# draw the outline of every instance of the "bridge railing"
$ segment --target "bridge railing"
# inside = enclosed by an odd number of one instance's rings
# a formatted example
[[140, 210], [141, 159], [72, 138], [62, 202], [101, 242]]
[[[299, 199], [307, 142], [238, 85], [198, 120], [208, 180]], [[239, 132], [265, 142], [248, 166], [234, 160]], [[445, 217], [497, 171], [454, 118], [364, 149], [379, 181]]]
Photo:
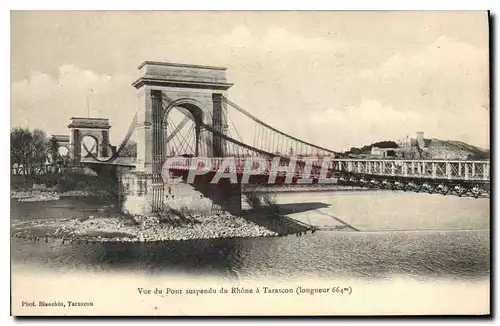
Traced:
[[490, 181], [490, 161], [427, 160], [386, 160], [348, 159], [333, 159], [330, 163], [330, 167], [335, 172], [345, 172], [368, 175], [405, 177], [437, 179], [455, 180]]
[[31, 166], [27, 172], [22, 165], [16, 165], [11, 167], [11, 175], [44, 175], [49, 173], [58, 171], [57, 166], [53, 164], [43, 164], [41, 165]]
[[[432, 179], [438, 179], [468, 181], [490, 181], [490, 161], [424, 160], [392, 160], [346, 159], [330, 159], [327, 173], [345, 173], [372, 176], [405, 177], [409, 178]], [[171, 167], [181, 169], [207, 169], [204, 162], [198, 158], [183, 158], [174, 163]], [[249, 158], [242, 157], [231, 157], [237, 173], [244, 173], [246, 163]], [[227, 158], [210, 158], [209, 169], [212, 171], [219, 171]], [[314, 178], [319, 176], [321, 172], [322, 160], [312, 160], [312, 167], [310, 175]], [[295, 176], [299, 177], [303, 175], [305, 161], [297, 160], [297, 164], [294, 172]], [[260, 173], [269, 174], [271, 169], [272, 159], [269, 158], [264, 160], [268, 166]], [[280, 161], [279, 165], [283, 167], [289, 164], [285, 161]], [[278, 170], [277, 175], [284, 175], [286, 172]], [[252, 169], [256, 168], [257, 163], [253, 163]], [[229, 168], [226, 166], [225, 172], [229, 172]]]
[[[177, 158], [170, 166], [175, 168], [184, 169], [197, 169], [202, 170], [207, 168], [204, 162], [205, 159], [196, 158], [196, 157], [194, 158]], [[248, 160], [252, 160], [250, 167], [252, 170], [259, 169], [259, 160], [254, 160], [248, 157], [230, 157], [232, 164], [234, 161], [234, 166], [236, 173], [244, 173]], [[223, 164], [226, 164], [224, 171], [228, 173], [230, 168], [227, 166], [228, 158], [220, 157], [209, 158], [210, 162], [209, 170], [214, 171], [222, 170]], [[262, 173], [269, 174], [274, 160], [270, 158], [264, 158], [264, 162], [266, 165], [265, 169], [262, 169]], [[302, 160], [297, 160], [295, 171], [296, 174], [302, 174], [303, 168], [300, 163], [306, 163]], [[313, 170], [313, 174], [321, 164], [322, 161], [312, 161]], [[289, 162], [281, 159], [278, 164], [281, 168], [288, 166]], [[282, 174], [283, 171], [279, 170], [277, 174]], [[317, 171], [318, 175], [319, 171]]]

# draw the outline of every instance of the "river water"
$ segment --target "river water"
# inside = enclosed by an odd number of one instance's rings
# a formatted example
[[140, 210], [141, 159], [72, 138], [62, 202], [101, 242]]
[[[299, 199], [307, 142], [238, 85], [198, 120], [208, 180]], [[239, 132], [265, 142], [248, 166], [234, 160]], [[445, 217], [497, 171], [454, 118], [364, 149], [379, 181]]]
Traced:
[[[490, 199], [461, 198], [450, 196], [383, 191], [308, 192], [276, 193], [275, 200], [289, 217], [330, 230], [300, 236], [292, 235], [283, 237], [263, 238], [197, 240], [162, 243], [135, 243], [62, 244], [58, 241], [46, 243], [42, 242], [32, 243], [17, 239], [13, 240], [11, 248], [12, 262], [15, 267], [34, 267], [40, 269], [68, 272], [74, 270], [90, 272], [117, 271], [157, 275], [182, 274], [223, 276], [232, 279], [273, 276], [278, 277], [351, 277], [383, 279], [401, 275], [418, 279], [435, 278], [470, 280], [487, 279], [490, 274]], [[47, 203], [12, 203], [11, 211], [12, 219], [31, 219], [35, 218], [89, 215], [88, 211], [96, 208], [95, 204], [65, 199], [58, 202], [55, 208], [47, 209]]]

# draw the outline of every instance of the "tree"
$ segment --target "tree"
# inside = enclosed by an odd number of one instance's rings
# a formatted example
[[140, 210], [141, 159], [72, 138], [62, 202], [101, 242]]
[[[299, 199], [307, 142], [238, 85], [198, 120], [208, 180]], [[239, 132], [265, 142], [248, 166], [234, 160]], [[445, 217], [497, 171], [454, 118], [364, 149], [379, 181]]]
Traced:
[[363, 154], [369, 154], [371, 151], [373, 147], [384, 148], [384, 149], [391, 148], [398, 148], [399, 146], [393, 141], [379, 141], [381, 142], [377, 142], [370, 144], [372, 145], [366, 145], [360, 148], [353, 147], [348, 151], [345, 153], [348, 154], [356, 155]]
[[137, 143], [132, 140], [130, 140], [122, 149], [119, 154], [120, 157], [137, 157]]
[[25, 175], [33, 175], [35, 167], [39, 166], [41, 167], [46, 162], [50, 147], [44, 131], [36, 129], [32, 132], [27, 128], [16, 127], [11, 132], [11, 165], [17, 164], [18, 168], [22, 169]]
[[47, 155], [51, 162], [53, 166], [53, 172], [56, 173], [60, 171], [61, 169], [70, 165], [70, 159], [68, 155], [62, 156], [59, 151], [60, 149], [60, 145], [58, 141], [55, 137], [51, 137], [47, 142], [48, 142], [48, 146]]
[[355, 154], [353, 155], [361, 154], [362, 152], [362, 150], [358, 148], [354, 147], [350, 147], [352, 148], [346, 153]]
[[397, 148], [399, 147], [397, 143], [393, 141], [379, 141], [381, 142], [376, 142], [371, 145], [370, 146], [370, 151], [372, 147], [385, 148]]
[[59, 148], [59, 144], [56, 138], [52, 137], [49, 141], [49, 146], [48, 144], [49, 150], [49, 155], [51, 159], [52, 162], [55, 163], [59, 161], [60, 159]]

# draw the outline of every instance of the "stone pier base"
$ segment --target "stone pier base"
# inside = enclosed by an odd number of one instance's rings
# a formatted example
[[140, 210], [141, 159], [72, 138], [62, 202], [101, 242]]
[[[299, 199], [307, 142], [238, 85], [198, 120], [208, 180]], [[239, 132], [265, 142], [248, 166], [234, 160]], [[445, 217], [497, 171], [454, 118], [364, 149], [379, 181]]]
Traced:
[[145, 173], [136, 172], [132, 170], [133, 171], [125, 171], [119, 174], [118, 176], [121, 192], [120, 202], [122, 208], [122, 212], [131, 215], [147, 215], [152, 213], [152, 201], [151, 190], [147, 187], [152, 184], [152, 176]]
[[171, 208], [171, 209], [187, 211], [192, 214], [207, 214], [225, 211], [235, 214], [241, 211], [242, 205], [241, 185], [228, 183], [212, 184], [204, 180], [197, 181], [193, 184], [178, 183], [176, 184], [154, 184], [152, 175], [131, 170], [122, 172], [119, 176], [119, 181], [122, 189], [121, 204], [123, 213], [134, 215], [148, 215], [163, 210]]

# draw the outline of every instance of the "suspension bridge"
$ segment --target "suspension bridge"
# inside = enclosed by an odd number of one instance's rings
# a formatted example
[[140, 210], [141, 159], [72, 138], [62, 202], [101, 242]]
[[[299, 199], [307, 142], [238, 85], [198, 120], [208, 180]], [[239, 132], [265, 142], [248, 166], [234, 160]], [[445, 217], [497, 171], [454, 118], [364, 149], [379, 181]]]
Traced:
[[[246, 161], [251, 158], [260, 158], [269, 163], [248, 179], [252, 183], [264, 183], [272, 172], [269, 167], [272, 161], [279, 162], [275, 182], [308, 183], [321, 183], [321, 174], [332, 182], [363, 187], [480, 197], [490, 195], [490, 161], [428, 160], [376, 159], [346, 158], [343, 154], [298, 138], [273, 127], [230, 100], [225, 92], [233, 85], [226, 79], [226, 68], [218, 67], [146, 61], [139, 66], [140, 77], [131, 85], [136, 88], [140, 103], [124, 139], [118, 147], [109, 145], [109, 121], [105, 119], [73, 118], [70, 125], [69, 149], [69, 155], [82, 163], [92, 165], [111, 165], [119, 168], [118, 179], [126, 190], [128, 197], [135, 199], [134, 203], [147, 201], [151, 210], [160, 210], [171, 190], [162, 177], [163, 163], [170, 157], [183, 157], [182, 163], [170, 167], [174, 174], [186, 179], [190, 171], [197, 168], [197, 157], [210, 158], [210, 170], [198, 175], [190, 187], [194, 191], [211, 198], [229, 210], [241, 209], [241, 179]], [[223, 178], [215, 184], [208, 182], [226, 157], [232, 157], [238, 174], [238, 183]], [[133, 135], [137, 144], [137, 158], [124, 158], [121, 154]], [[82, 139], [88, 136], [95, 140], [95, 146], [89, 149], [83, 144], [84, 153], [82, 157]], [[306, 170], [310, 177], [304, 178]]]

